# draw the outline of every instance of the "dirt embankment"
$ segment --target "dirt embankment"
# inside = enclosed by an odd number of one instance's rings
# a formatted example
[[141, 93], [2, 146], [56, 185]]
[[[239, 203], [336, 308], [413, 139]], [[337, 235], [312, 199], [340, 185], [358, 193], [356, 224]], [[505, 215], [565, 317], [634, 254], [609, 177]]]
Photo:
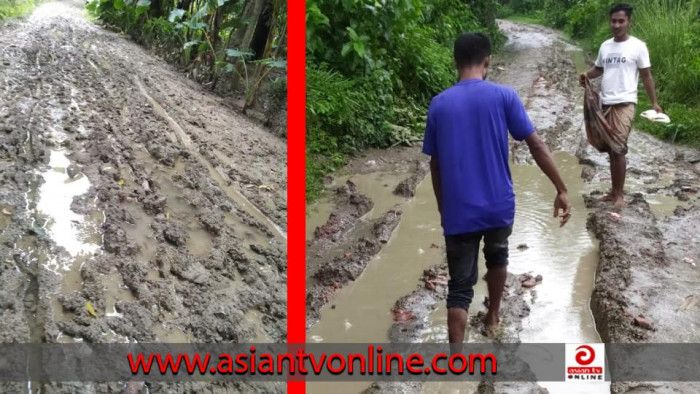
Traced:
[[[0, 206], [0, 342], [154, 342], [243, 342], [284, 340], [286, 328], [286, 254], [285, 250], [286, 196], [286, 143], [228, 108], [220, 98], [210, 94], [134, 44], [85, 22], [79, 2], [66, 1], [43, 4], [28, 21], [11, 23], [0, 29]], [[72, 392], [76, 390], [121, 391], [123, 386], [116, 384], [45, 385], [49, 392]], [[212, 384], [189, 383], [172, 385], [152, 384], [149, 388], [186, 392]], [[90, 186], [63, 205], [60, 197], [79, 181]], [[219, 384], [219, 390], [245, 391], [257, 385]], [[71, 242], [93, 246], [88, 250], [73, 251]], [[283, 384], [259, 385], [273, 391], [282, 391]], [[59, 187], [49, 189], [57, 176]]]

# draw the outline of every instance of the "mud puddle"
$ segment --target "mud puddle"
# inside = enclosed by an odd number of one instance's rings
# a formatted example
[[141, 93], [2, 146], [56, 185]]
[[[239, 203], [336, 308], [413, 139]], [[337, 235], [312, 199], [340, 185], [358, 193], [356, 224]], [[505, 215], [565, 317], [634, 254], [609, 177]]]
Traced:
[[74, 198], [85, 194], [90, 188], [90, 181], [82, 174], [71, 174], [78, 169], [72, 169], [75, 165], [70, 162], [63, 151], [51, 151], [48, 170], [40, 174], [43, 182], [39, 190], [39, 198], [36, 209], [49, 218], [42, 227], [50, 237], [55, 241], [58, 246], [63, 248], [74, 257], [80, 254], [90, 254], [96, 252], [101, 248], [102, 236], [98, 228], [102, 223], [89, 223], [84, 216], [71, 211], [71, 206]]
[[[595, 272], [598, 262], [598, 244], [586, 229], [587, 210], [581, 195], [593, 187], [584, 183], [580, 177], [581, 168], [576, 157], [560, 152], [555, 154], [557, 167], [568, 188], [573, 215], [565, 227], [561, 228], [551, 216], [554, 192], [550, 182], [536, 166], [514, 165], [511, 169], [517, 200], [515, 224], [509, 243], [510, 247], [509, 272], [516, 273], [531, 272], [542, 276], [543, 280], [529, 292], [528, 303], [532, 303], [530, 313], [522, 322], [522, 330], [518, 335], [520, 341], [526, 343], [582, 343], [601, 342], [589, 304], [593, 288]], [[423, 342], [447, 342], [447, 313], [443, 302], [429, 317], [429, 327], [424, 336]], [[581, 384], [546, 382], [537, 382], [551, 393], [610, 393], [609, 384]], [[441, 382], [424, 384], [423, 392], [472, 393], [476, 387]], [[484, 309], [482, 302], [488, 294], [485, 281], [480, 280], [475, 288], [475, 297], [469, 312], [470, 319], [476, 318], [476, 313]], [[468, 328], [467, 342], [484, 342], [485, 338], [478, 330]], [[480, 275], [486, 272], [482, 253], [480, 253], [479, 266]]]

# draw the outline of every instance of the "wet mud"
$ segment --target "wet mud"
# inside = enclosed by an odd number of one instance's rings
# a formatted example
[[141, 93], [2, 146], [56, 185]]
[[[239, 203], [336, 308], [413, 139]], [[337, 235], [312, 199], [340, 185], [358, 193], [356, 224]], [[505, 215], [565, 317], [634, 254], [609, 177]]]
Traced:
[[[486, 311], [487, 293], [483, 279], [476, 285], [467, 336], [469, 342], [590, 342], [607, 341], [698, 342], [695, 331], [700, 302], [697, 296], [698, 239], [692, 229], [697, 226], [698, 183], [700, 156], [696, 150], [669, 144], [635, 130], [630, 135], [626, 189], [628, 206], [621, 211], [596, 200], [611, 187], [608, 158], [588, 145], [583, 126], [581, 90], [578, 85], [578, 74], [591, 64], [580, 49], [563, 40], [558, 32], [538, 26], [502, 21], [498, 23], [510, 39], [503, 52], [494, 57], [489, 78], [517, 89], [534, 124], [549, 146], [569, 188], [575, 217], [563, 230], [542, 219], [551, 214], [550, 186], [534, 165], [525, 144], [511, 141], [511, 158], [518, 204], [516, 222], [526, 226], [515, 229], [511, 241], [511, 264], [507, 290], [502, 303], [502, 329], [494, 339], [483, 335], [480, 319]], [[309, 340], [319, 342], [365, 341], [420, 342], [446, 342], [444, 254], [439, 238], [429, 232], [433, 222], [426, 220], [420, 234], [406, 228], [419, 214], [410, 204], [421, 204], [422, 210], [434, 208], [429, 195], [420, 196], [397, 184], [396, 193], [407, 198], [400, 223], [386, 246], [376, 251], [365, 275], [385, 274], [385, 285], [407, 289], [390, 302], [376, 299], [390, 293], [375, 286], [382, 281], [360, 277], [326, 301], [319, 323], [311, 324]], [[605, 393], [609, 392], [682, 392], [695, 391], [692, 385], [656, 384], [614, 384], [498, 383], [465, 384], [435, 383], [381, 383], [370, 385], [352, 384], [332, 386], [336, 392], [448, 392], [452, 393], [497, 392]], [[427, 157], [421, 157], [419, 147], [366, 152], [352, 161], [338, 176], [344, 180], [345, 174], [361, 176], [387, 171], [399, 174], [408, 186], [420, 177], [412, 162], [422, 159], [427, 173]], [[378, 266], [388, 265], [421, 272], [410, 287], [386, 276], [393, 271]], [[346, 235], [350, 240], [371, 232], [362, 217]], [[392, 243], [412, 244], [419, 250], [414, 257], [396, 251]], [[387, 305], [382, 318], [370, 303], [373, 298], [360, 292], [373, 293], [377, 304]], [[352, 319], [362, 314], [376, 321], [371, 326]], [[385, 195], [375, 195], [370, 202], [386, 206]], [[327, 200], [319, 204], [330, 213], [337, 207]], [[326, 386], [312, 383], [309, 392], [323, 392]], [[610, 212], [622, 215], [623, 225]], [[485, 272], [482, 258], [479, 272]], [[402, 281], [411, 276], [402, 272]], [[385, 337], [378, 331], [386, 327]]]
[[[243, 342], [284, 340], [286, 327], [286, 143], [231, 109], [220, 98], [209, 93], [127, 39], [86, 22], [80, 1], [45, 2], [30, 18], [0, 27], [0, 209], [0, 342]], [[235, 392], [251, 390], [255, 385], [195, 383], [166, 385], [148, 383], [148, 390], [182, 392], [203, 388]], [[94, 385], [36, 384], [31, 391], [59, 392], [123, 390], [124, 384]], [[284, 385], [272, 385], [270, 391], [281, 391]]]

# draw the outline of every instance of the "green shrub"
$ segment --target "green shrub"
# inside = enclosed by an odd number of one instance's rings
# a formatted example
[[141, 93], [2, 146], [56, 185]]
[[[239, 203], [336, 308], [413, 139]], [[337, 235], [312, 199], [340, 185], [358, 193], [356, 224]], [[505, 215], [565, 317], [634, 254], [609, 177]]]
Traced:
[[32, 10], [35, 5], [34, 0], [0, 0], [0, 22], [12, 18], [23, 16], [28, 14]]
[[506, 40], [495, 24], [496, 1], [427, 0], [422, 2], [403, 0], [379, 3], [373, 0], [309, 0], [307, 4], [307, 153], [308, 157], [307, 190], [311, 199], [318, 190], [320, 180], [324, 171], [331, 171], [344, 162], [345, 156], [370, 147], [386, 147], [400, 143], [410, 143], [421, 137], [424, 126], [426, 109], [432, 97], [455, 82], [456, 76], [452, 58], [452, 46], [457, 35], [465, 31], [481, 31], [489, 34], [496, 49]]

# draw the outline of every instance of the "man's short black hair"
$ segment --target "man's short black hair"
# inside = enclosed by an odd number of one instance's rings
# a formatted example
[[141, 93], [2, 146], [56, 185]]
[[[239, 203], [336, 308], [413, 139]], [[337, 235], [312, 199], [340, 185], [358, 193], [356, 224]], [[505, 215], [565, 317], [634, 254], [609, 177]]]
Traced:
[[623, 11], [629, 19], [631, 17], [633, 9], [633, 6], [629, 4], [625, 3], [616, 3], [611, 7], [610, 12], [610, 16], [615, 13], [621, 11]]
[[455, 40], [454, 49], [454, 57], [457, 67], [460, 68], [477, 65], [484, 61], [485, 58], [491, 55], [491, 46], [489, 38], [485, 34], [468, 32], [462, 34]]

